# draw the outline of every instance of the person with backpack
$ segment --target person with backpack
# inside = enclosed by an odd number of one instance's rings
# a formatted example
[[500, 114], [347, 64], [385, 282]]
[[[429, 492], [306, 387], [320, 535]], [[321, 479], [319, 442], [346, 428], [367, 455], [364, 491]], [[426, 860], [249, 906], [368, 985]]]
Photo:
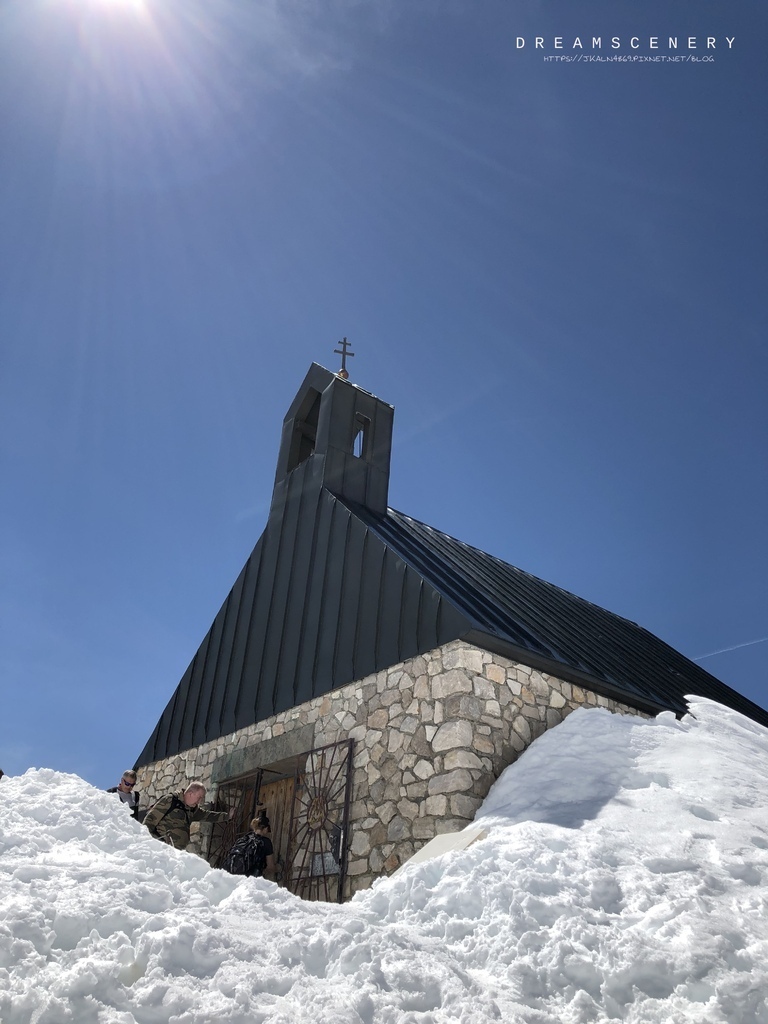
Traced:
[[200, 807], [206, 795], [205, 786], [200, 782], [196, 781], [189, 784], [183, 792], [166, 796], [159, 799], [147, 813], [143, 822], [154, 837], [178, 849], [185, 849], [190, 841], [190, 828], [192, 823], [198, 821], [222, 821], [234, 815], [234, 808], [231, 812], [205, 810]]
[[263, 811], [250, 822], [250, 832], [236, 840], [221, 864], [222, 869], [234, 874], [252, 877], [267, 877], [274, 879], [275, 866], [274, 849], [272, 844], [270, 823], [267, 814]]

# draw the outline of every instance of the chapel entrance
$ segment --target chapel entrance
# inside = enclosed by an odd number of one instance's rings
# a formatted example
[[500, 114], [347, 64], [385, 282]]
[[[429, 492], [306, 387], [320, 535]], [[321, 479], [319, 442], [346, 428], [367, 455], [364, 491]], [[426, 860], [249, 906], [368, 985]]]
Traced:
[[248, 832], [257, 804], [265, 803], [270, 821], [277, 868], [277, 883], [305, 899], [342, 902], [345, 879], [353, 741], [347, 740], [308, 751], [257, 769], [246, 776], [219, 784], [217, 808], [227, 810], [234, 808], [234, 816], [224, 824], [214, 826], [209, 849], [209, 862], [218, 867], [236, 838]]

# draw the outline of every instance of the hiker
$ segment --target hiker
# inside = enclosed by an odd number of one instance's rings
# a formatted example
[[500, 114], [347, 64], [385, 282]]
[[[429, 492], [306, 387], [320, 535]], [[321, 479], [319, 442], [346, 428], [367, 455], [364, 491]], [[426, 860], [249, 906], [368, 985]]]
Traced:
[[140, 820], [139, 813], [139, 794], [134, 788], [137, 781], [137, 775], [135, 771], [128, 770], [123, 773], [119, 784], [106, 790], [109, 793], [117, 793], [121, 801], [128, 805], [133, 818]]
[[222, 821], [233, 816], [234, 812], [203, 810], [201, 806], [206, 794], [205, 786], [198, 780], [189, 784], [183, 792], [166, 796], [159, 799], [147, 813], [143, 822], [154, 837], [178, 849], [185, 849], [190, 842], [190, 826], [195, 821]]
[[250, 832], [236, 840], [221, 864], [222, 869], [234, 874], [260, 878], [266, 874], [274, 881], [275, 869], [274, 849], [271, 840], [271, 827], [265, 809], [258, 814], [250, 823]]

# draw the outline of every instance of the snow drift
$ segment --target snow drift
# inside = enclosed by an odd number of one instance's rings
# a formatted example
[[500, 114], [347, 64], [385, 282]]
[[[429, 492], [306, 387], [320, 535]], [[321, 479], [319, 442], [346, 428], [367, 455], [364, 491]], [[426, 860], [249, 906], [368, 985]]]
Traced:
[[118, 801], [73, 776], [40, 769], [0, 781], [0, 1021], [4, 1024], [304, 1024], [486, 1024], [571, 1024], [620, 1020], [648, 1024], [768, 1024], [768, 731], [727, 708], [693, 697], [689, 715], [679, 722], [669, 713], [650, 721], [612, 715], [600, 709], [580, 710], [540, 739], [497, 781], [478, 816], [490, 835], [465, 851], [409, 867], [343, 906], [303, 902], [268, 882], [232, 877], [153, 840]]

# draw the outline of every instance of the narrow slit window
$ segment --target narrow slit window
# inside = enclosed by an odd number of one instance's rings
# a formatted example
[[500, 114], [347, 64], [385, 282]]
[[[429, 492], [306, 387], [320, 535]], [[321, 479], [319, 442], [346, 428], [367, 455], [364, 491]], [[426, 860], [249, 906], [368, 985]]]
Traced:
[[352, 454], [358, 458], [363, 458], [367, 457], [369, 431], [371, 422], [369, 418], [358, 413], [355, 416], [355, 432], [353, 441]]

